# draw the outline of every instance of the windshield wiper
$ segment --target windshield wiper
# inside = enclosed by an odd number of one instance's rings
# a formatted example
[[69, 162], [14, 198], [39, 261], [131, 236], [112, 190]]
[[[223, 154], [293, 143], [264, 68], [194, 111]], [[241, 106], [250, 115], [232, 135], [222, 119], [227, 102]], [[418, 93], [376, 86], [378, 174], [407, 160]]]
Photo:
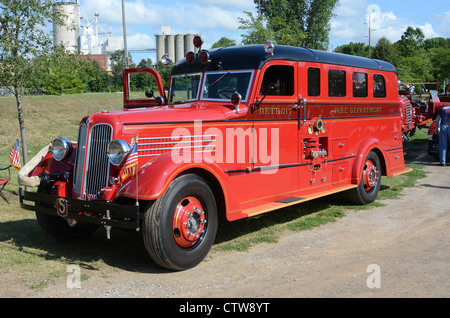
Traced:
[[223, 75], [214, 82], [208, 86], [211, 87], [220, 81], [231, 73], [230, 71], [228, 72], [227, 73]]

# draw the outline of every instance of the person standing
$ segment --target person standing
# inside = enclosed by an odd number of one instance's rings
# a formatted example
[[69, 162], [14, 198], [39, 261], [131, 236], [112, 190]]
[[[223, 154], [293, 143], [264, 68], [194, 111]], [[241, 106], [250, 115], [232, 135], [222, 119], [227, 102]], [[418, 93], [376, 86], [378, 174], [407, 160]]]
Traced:
[[446, 165], [446, 159], [448, 147], [448, 143], [450, 139], [450, 106], [442, 108], [438, 113], [436, 120], [436, 125], [435, 134], [439, 134], [439, 153], [441, 167]]

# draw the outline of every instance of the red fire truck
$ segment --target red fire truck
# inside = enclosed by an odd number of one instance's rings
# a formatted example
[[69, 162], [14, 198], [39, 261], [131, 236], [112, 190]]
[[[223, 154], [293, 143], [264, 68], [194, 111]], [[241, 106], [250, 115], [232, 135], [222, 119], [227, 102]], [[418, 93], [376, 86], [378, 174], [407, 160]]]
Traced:
[[[396, 71], [392, 65], [382, 61], [288, 46], [256, 45], [220, 48], [208, 51], [201, 49], [201, 38], [193, 40], [197, 50], [173, 66], [168, 94], [164, 89], [160, 75], [154, 69], [128, 69], [124, 71], [124, 109], [96, 113], [81, 119], [77, 143], [59, 136], [19, 173], [19, 183], [24, 187], [38, 187], [37, 193], [20, 189], [21, 207], [36, 211], [38, 222], [47, 233], [61, 240], [86, 238], [103, 225], [108, 236], [114, 227], [142, 231], [144, 243], [151, 258], [160, 265], [175, 270], [183, 270], [197, 265], [207, 254], [215, 239], [220, 214], [230, 221], [246, 218], [343, 191], [357, 204], [368, 204], [376, 199], [382, 176], [392, 177], [412, 170], [405, 168]], [[151, 77], [155, 87], [137, 96], [130, 89], [133, 76]]]

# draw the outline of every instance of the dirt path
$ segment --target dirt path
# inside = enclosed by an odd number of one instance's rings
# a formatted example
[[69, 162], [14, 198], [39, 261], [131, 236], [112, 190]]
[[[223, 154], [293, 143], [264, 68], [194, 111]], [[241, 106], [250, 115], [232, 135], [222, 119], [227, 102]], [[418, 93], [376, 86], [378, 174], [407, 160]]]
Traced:
[[215, 252], [196, 268], [182, 272], [148, 272], [115, 271], [108, 277], [93, 277], [81, 283], [81, 288], [67, 289], [66, 278], [61, 278], [61, 282], [48, 288], [32, 297], [237, 297], [450, 297], [450, 233], [449, 229], [450, 213], [450, 167], [440, 167], [435, 163], [422, 161], [428, 174], [426, 178], [419, 180], [415, 188], [408, 189], [400, 199], [383, 201], [388, 205], [366, 211], [347, 212], [345, 217], [334, 223], [330, 223], [315, 229], [301, 232], [284, 232], [276, 244], [261, 244], [253, 247], [247, 252]]

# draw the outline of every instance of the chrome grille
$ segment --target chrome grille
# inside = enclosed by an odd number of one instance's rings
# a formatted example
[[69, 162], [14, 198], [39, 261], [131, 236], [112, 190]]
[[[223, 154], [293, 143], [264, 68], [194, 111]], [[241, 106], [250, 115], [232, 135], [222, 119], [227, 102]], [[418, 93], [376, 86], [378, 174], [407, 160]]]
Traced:
[[85, 174], [85, 180], [84, 193], [87, 195], [95, 195], [104, 187], [108, 186], [109, 172], [109, 161], [107, 155], [107, 147], [112, 138], [112, 126], [104, 124], [99, 124], [92, 127], [89, 133], [89, 140], [87, 152], [87, 156]]
[[410, 124], [412, 121], [412, 105], [409, 103], [408, 103], [406, 108], [407, 124]]
[[80, 194], [82, 191], [82, 183], [83, 179], [84, 163], [86, 151], [87, 126], [85, 124], [81, 124], [79, 129], [77, 145], [76, 161], [75, 166], [74, 185], [74, 189], [76, 193]]

